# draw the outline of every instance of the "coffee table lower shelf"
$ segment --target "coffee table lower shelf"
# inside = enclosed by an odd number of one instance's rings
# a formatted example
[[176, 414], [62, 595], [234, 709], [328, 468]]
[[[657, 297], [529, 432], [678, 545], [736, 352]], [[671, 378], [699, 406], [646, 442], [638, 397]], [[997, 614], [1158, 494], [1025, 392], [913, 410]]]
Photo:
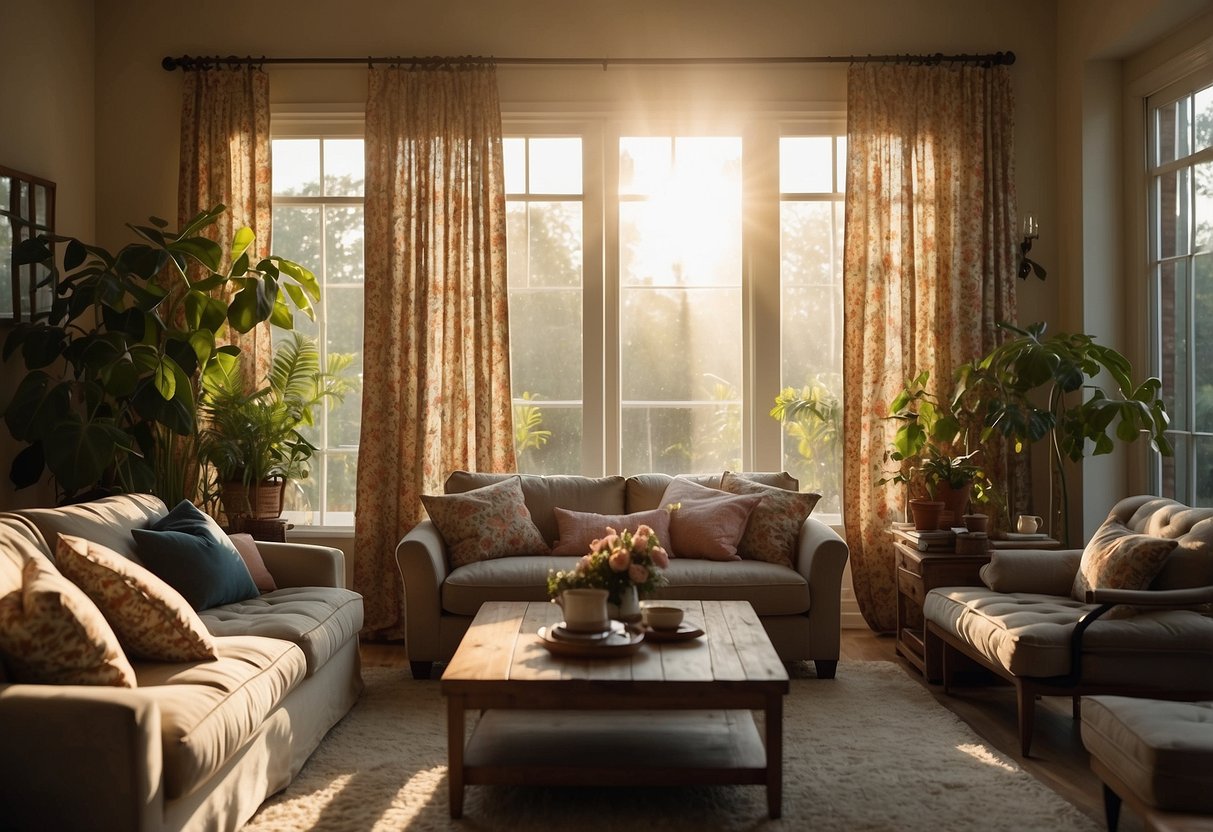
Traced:
[[635, 784], [638, 769], [664, 785], [768, 784], [766, 750], [751, 711], [738, 710], [688, 711], [581, 711], [488, 710], [483, 713], [465, 747], [463, 762], [464, 785], [555, 785], [586, 786]]

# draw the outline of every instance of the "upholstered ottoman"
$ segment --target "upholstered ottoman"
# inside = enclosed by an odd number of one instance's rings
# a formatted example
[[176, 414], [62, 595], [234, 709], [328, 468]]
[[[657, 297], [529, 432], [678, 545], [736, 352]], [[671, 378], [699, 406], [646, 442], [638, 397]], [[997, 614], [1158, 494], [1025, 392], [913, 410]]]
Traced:
[[1178, 702], [1114, 696], [1083, 697], [1081, 738], [1091, 757], [1091, 768], [1103, 780], [1107, 824], [1110, 832], [1116, 829], [1122, 799], [1144, 818], [1149, 830], [1213, 830], [1213, 702]]

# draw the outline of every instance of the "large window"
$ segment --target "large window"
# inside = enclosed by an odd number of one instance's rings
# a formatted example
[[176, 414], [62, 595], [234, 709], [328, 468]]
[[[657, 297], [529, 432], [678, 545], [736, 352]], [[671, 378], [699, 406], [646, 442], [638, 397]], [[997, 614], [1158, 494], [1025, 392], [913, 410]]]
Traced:
[[[342, 353], [355, 357], [348, 372], [361, 376], [363, 333], [363, 256], [364, 150], [362, 137], [318, 135], [279, 137], [272, 139], [273, 191], [272, 249], [275, 253], [298, 261], [314, 272], [322, 289], [315, 322], [297, 313], [295, 317], [295, 329], [318, 340], [326, 365], [332, 355]], [[340, 404], [318, 409], [316, 426], [305, 429], [305, 435], [318, 449], [311, 463], [311, 476], [289, 486], [284, 516], [301, 525], [353, 526], [361, 407], [361, 393], [352, 393]]]
[[[844, 139], [839, 125], [812, 131], [781, 129], [774, 122], [720, 131], [636, 131], [600, 123], [552, 134], [533, 127], [508, 131], [505, 142], [511, 330], [516, 444], [520, 470], [535, 473], [620, 473], [787, 469], [808, 489], [823, 492], [822, 513], [838, 513], [841, 466], [838, 440], [842, 329], [841, 262]], [[781, 424], [768, 415], [782, 391], [812, 404]]]
[[1154, 457], [1153, 482], [1156, 492], [1190, 505], [1213, 506], [1213, 87], [1206, 77], [1182, 82], [1149, 99], [1148, 146], [1150, 212], [1149, 257], [1151, 284], [1153, 369], [1163, 381], [1163, 394], [1171, 419], [1169, 435], [1176, 451], [1172, 458]]

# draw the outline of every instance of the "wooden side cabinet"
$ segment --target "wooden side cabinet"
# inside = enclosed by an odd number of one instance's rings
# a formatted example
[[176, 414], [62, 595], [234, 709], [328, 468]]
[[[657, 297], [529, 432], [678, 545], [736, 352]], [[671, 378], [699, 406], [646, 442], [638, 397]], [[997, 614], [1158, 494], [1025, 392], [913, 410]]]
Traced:
[[942, 656], [928, 655], [925, 649], [922, 607], [927, 592], [936, 587], [949, 586], [980, 586], [979, 569], [990, 560], [990, 552], [973, 555], [948, 552], [921, 552], [906, 543], [896, 541], [897, 617], [896, 651], [920, 671], [929, 682], [942, 680]]

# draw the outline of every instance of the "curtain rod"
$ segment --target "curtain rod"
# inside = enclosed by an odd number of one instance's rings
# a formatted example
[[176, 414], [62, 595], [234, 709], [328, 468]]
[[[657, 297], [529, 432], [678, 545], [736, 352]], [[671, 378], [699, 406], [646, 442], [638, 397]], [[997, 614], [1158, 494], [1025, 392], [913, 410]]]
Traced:
[[417, 67], [495, 65], [575, 66], [582, 65], [601, 66], [604, 71], [611, 65], [624, 66], [663, 66], [836, 63], [865, 63], [870, 62], [936, 65], [947, 63], [975, 64], [986, 67], [1014, 64], [1016, 57], [1011, 51], [983, 54], [926, 54], [754, 57], [709, 57], [691, 58], [669, 57], [641, 58], [630, 57], [608, 58], [576, 57], [480, 57], [476, 56], [450, 57], [313, 57], [193, 56], [165, 57], [161, 63], [163, 70], [172, 71], [179, 68], [186, 71], [223, 67], [274, 64], [393, 64]]

